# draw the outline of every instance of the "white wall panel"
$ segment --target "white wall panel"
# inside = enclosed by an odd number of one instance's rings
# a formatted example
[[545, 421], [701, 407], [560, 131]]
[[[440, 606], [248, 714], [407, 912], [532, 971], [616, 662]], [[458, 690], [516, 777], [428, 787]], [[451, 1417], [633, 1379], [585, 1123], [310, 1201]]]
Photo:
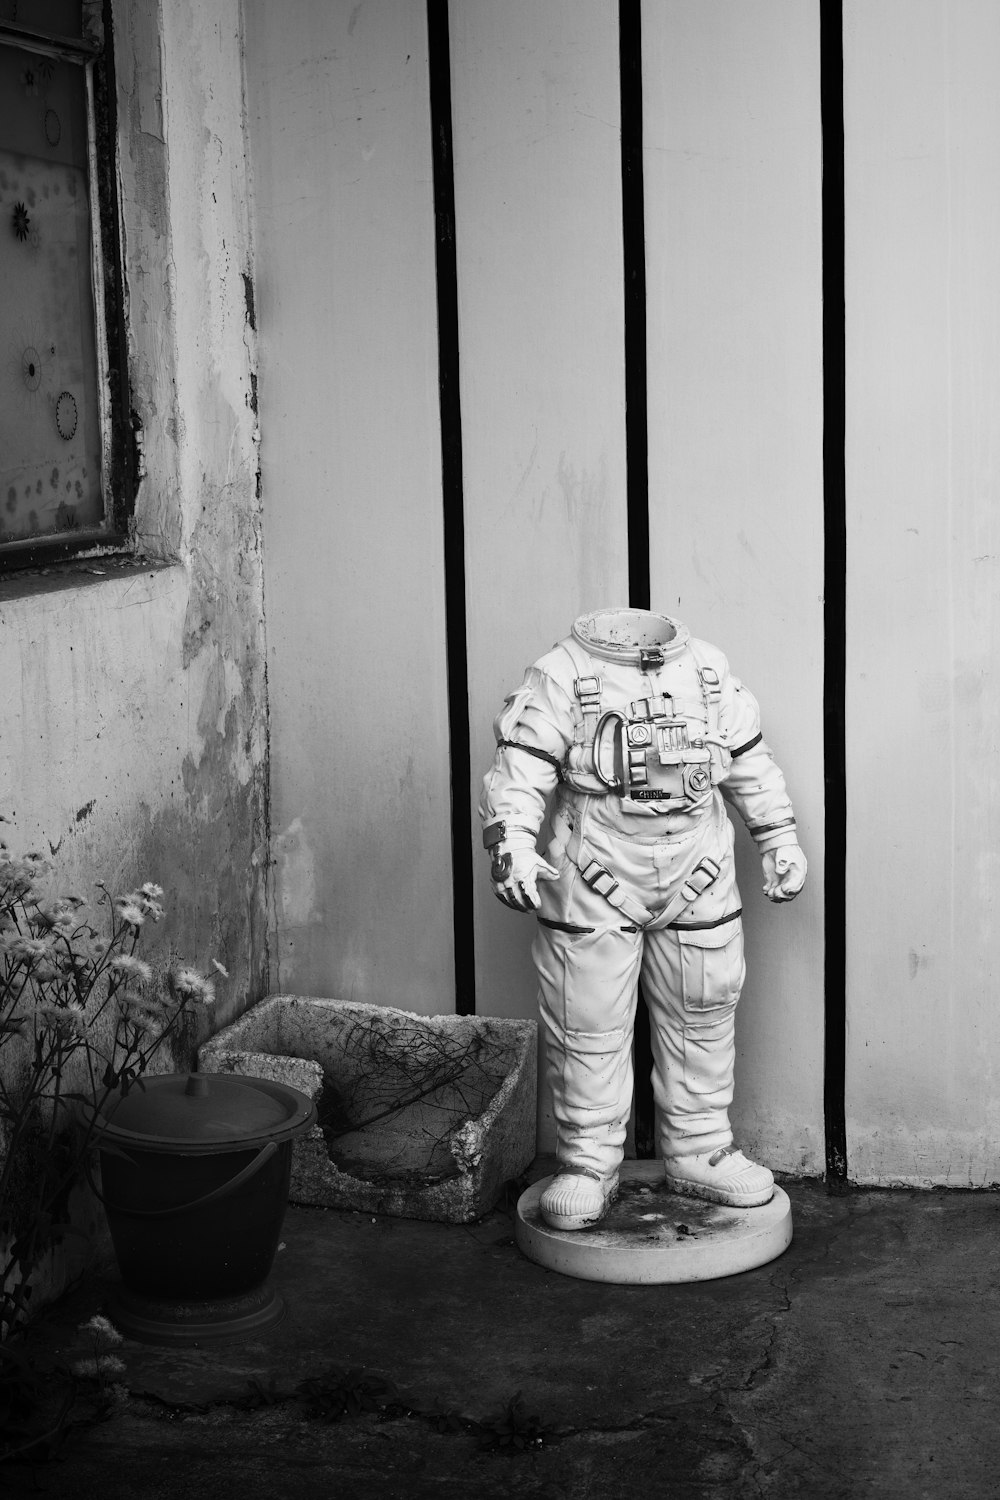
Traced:
[[851, 1175], [866, 1182], [985, 1184], [1000, 1179], [1000, 1017], [995, 1000], [1000, 948], [996, 919], [1000, 882], [1000, 805], [997, 766], [1000, 713], [995, 671], [1000, 643], [1000, 277], [1000, 91], [1000, 9], [989, 0], [850, 0], [846, 7], [845, 60], [849, 567], [848, 758], [848, 1153]]
[[276, 987], [435, 1011], [453, 1008], [450, 830], [432, 177], [425, 6], [410, 0], [294, 0], [278, 5], [246, 0], [247, 76], [254, 181], [271, 737], [275, 879], [272, 981]]
[[[492, 719], [526, 666], [562, 636], [583, 609], [627, 598], [627, 532], [625, 514], [624, 364], [617, 7], [613, 0], [459, 0], [450, 7], [466, 523], [469, 674], [474, 802], [493, 754]], [[534, 1016], [536, 983], [528, 952], [535, 923], [504, 908], [493, 898], [475, 817], [477, 1004], [483, 1014]]]
[[773, 908], [762, 896], [759, 862], [746, 834], [737, 837], [750, 970], [740, 1010], [735, 1124], [741, 1140], [776, 1168], [809, 1172], [822, 1171], [823, 901], [823, 607], [821, 162], [818, 5], [800, 0], [656, 0], [643, 8], [652, 605], [687, 621], [694, 634], [717, 643], [762, 703], [764, 730], [788, 776], [811, 869], [808, 889], [791, 908]]

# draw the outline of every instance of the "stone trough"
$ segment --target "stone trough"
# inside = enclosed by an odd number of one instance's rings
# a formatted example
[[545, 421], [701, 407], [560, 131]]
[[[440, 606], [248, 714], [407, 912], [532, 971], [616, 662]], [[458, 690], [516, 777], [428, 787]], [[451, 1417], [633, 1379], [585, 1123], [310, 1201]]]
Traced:
[[322, 998], [278, 996], [264, 1000], [203, 1045], [199, 1052], [200, 1071], [263, 1077], [292, 1085], [316, 1101], [319, 1122], [293, 1145], [290, 1197], [292, 1202], [459, 1224], [479, 1218], [493, 1207], [507, 1182], [521, 1175], [535, 1153], [536, 1071], [536, 1022], [489, 1017], [421, 1016], [393, 1008]]

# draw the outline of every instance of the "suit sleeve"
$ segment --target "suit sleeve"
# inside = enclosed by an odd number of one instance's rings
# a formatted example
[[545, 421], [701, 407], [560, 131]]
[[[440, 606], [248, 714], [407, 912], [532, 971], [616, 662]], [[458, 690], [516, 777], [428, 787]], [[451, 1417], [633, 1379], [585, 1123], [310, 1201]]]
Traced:
[[485, 778], [478, 811], [486, 827], [500, 819], [506, 824], [508, 837], [516, 833], [535, 841], [543, 820], [548, 802], [560, 778], [560, 769], [573, 738], [573, 707], [566, 693], [549, 675], [534, 667], [529, 668], [520, 687], [506, 698], [504, 708], [493, 723], [498, 746], [492, 765]]
[[727, 673], [723, 678], [720, 711], [720, 725], [733, 760], [720, 788], [725, 799], [740, 814], [760, 853], [798, 843], [795, 815], [782, 772], [761, 732], [759, 707], [753, 695], [737, 678]]

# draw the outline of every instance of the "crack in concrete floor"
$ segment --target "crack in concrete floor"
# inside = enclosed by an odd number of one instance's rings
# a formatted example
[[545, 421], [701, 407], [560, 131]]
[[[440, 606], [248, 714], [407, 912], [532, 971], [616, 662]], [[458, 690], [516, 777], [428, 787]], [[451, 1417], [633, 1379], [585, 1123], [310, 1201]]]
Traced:
[[[796, 1239], [781, 1259], [741, 1276], [681, 1286], [619, 1287], [574, 1281], [525, 1262], [510, 1241], [510, 1221], [502, 1212], [466, 1229], [305, 1210], [291, 1210], [274, 1278], [289, 1305], [288, 1319], [256, 1344], [178, 1351], [126, 1346], [131, 1386], [165, 1408], [159, 1416], [137, 1399], [107, 1427], [85, 1434], [59, 1465], [57, 1486], [79, 1500], [175, 1500], [180, 1493], [251, 1493], [262, 1484], [272, 1500], [334, 1500], [322, 1474], [344, 1476], [344, 1500], [523, 1497], [541, 1500], [667, 1495], [674, 1500], [984, 1500], [1000, 1492], [1000, 1436], [991, 1417], [1000, 1380], [1000, 1321], [994, 1303], [1000, 1272], [999, 1198], [988, 1194], [859, 1193], [829, 1197], [818, 1184], [790, 1184]], [[431, 1404], [438, 1401], [482, 1421], [517, 1389], [561, 1439], [517, 1459], [477, 1453], [473, 1435], [433, 1433], [424, 1423], [348, 1419], [330, 1428], [307, 1423], [290, 1404], [246, 1414], [232, 1404], [251, 1379], [285, 1390], [331, 1364], [364, 1366]], [[99, 1307], [108, 1283], [96, 1280], [53, 1323], [52, 1338], [71, 1354], [77, 1323]], [[210, 1399], [223, 1405], [206, 1413], [189, 1409]]]

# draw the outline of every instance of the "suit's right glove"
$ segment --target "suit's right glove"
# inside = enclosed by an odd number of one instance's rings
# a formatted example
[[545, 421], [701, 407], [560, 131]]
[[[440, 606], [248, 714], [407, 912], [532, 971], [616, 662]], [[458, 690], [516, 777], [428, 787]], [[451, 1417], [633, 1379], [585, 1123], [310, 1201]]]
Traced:
[[538, 854], [535, 847], [536, 837], [530, 828], [509, 824], [504, 820], [497, 820], [484, 827], [484, 844], [491, 856], [491, 883], [494, 894], [506, 905], [523, 913], [539, 907], [537, 884], [538, 879], [555, 880], [559, 873]]
[[507, 847], [498, 845], [494, 852], [491, 874], [492, 889], [499, 900], [513, 909], [525, 912], [537, 909], [540, 903], [537, 887], [537, 880], [556, 880], [559, 873], [531, 847]]

